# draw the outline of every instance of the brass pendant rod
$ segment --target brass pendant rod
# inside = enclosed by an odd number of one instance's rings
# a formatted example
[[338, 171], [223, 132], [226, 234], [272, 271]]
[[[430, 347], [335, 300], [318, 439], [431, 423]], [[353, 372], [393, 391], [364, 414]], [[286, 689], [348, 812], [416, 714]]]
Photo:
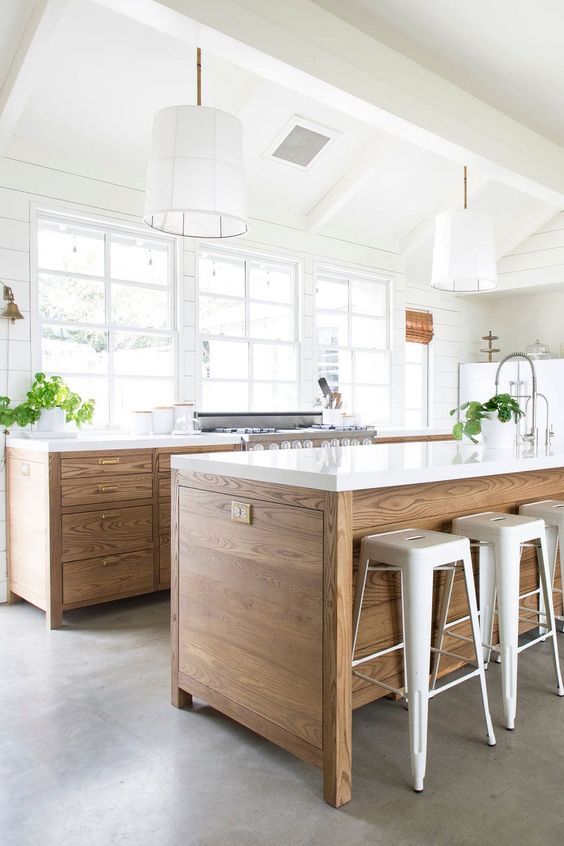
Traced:
[[467, 176], [467, 171], [468, 169], [466, 165], [464, 167], [464, 209], [468, 209], [468, 197]]
[[201, 78], [202, 74], [201, 53], [201, 48], [197, 47], [197, 105], [200, 106], [202, 105], [202, 85]]

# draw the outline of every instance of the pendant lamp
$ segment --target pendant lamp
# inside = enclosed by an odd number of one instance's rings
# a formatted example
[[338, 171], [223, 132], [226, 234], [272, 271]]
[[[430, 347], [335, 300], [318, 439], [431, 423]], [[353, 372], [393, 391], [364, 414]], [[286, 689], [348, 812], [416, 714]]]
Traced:
[[456, 293], [470, 293], [491, 291], [497, 288], [498, 283], [493, 222], [489, 215], [469, 210], [467, 202], [467, 166], [464, 170], [464, 209], [440, 214], [436, 217], [432, 270], [431, 287], [444, 291]]
[[242, 125], [238, 118], [226, 112], [201, 105], [201, 49], [197, 48], [197, 105], [171, 106], [158, 111], [154, 118], [148, 169], [144, 221], [152, 228], [175, 235], [206, 238], [225, 238], [244, 234], [248, 230], [247, 222], [243, 166]]

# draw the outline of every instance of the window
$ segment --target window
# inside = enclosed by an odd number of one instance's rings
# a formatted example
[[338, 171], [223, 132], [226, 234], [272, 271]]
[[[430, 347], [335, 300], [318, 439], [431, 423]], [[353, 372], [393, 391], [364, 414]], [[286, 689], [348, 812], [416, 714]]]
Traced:
[[198, 265], [198, 306], [200, 387], [199, 406], [206, 411], [272, 411], [296, 408], [299, 403], [298, 333], [298, 276], [296, 263], [220, 251], [203, 250]]
[[404, 421], [406, 426], [413, 427], [425, 427], [429, 425], [429, 346], [433, 337], [433, 317], [430, 312], [411, 309], [407, 309], [405, 323], [406, 329], [404, 387]]
[[50, 374], [59, 374], [84, 398], [96, 399], [94, 424], [100, 427], [125, 423], [127, 412], [169, 403], [174, 400], [175, 349], [174, 322], [173, 241], [118, 227], [99, 225], [64, 216], [41, 213], [38, 218], [37, 265], [37, 311], [39, 318], [40, 368]]
[[318, 378], [325, 377], [332, 389], [341, 391], [346, 409], [362, 414], [363, 423], [371, 423], [389, 420], [391, 372], [390, 361], [390, 282], [366, 276], [355, 276], [334, 272], [319, 271], [316, 276], [316, 339], [318, 370]]

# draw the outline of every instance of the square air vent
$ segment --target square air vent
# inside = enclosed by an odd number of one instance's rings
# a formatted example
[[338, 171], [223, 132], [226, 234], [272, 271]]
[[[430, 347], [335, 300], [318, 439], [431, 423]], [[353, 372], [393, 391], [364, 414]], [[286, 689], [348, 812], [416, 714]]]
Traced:
[[298, 117], [294, 117], [279, 135], [265, 153], [266, 157], [278, 162], [296, 167], [303, 170], [309, 169], [319, 156], [337, 136], [336, 132]]

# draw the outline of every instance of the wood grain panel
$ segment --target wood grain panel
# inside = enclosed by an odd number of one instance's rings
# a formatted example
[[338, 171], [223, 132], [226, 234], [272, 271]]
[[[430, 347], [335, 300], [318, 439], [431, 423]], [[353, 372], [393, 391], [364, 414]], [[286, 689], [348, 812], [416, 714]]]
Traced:
[[102, 476], [110, 476], [130, 474], [152, 473], [152, 452], [135, 452], [117, 451], [113, 453], [84, 453], [80, 455], [65, 456], [61, 458], [61, 477], [63, 481], [69, 479], [83, 479], [87, 477]]
[[159, 474], [165, 474], [169, 475], [171, 470], [171, 455], [180, 455], [225, 452], [232, 452], [240, 449], [239, 445], [227, 444], [216, 444], [218, 445], [199, 446], [195, 445], [187, 447], [176, 447], [159, 449], [157, 458]]
[[437, 435], [403, 436], [389, 436], [384, 435], [376, 437], [375, 442], [377, 444], [408, 443], [427, 442], [450, 441], [454, 440], [452, 434]]
[[122, 476], [116, 475], [110, 479], [100, 476], [93, 478], [88, 477], [79, 481], [63, 481], [62, 486], [62, 507], [89, 504], [103, 504], [109, 502], [127, 501], [152, 498], [152, 474], [143, 473]]
[[247, 526], [230, 520], [231, 498], [225, 495], [182, 488], [180, 492], [179, 603], [179, 672], [222, 694], [317, 748], [322, 744], [322, 573], [323, 518], [316, 512], [273, 503], [253, 502], [253, 523]]
[[171, 479], [170, 474], [163, 476], [159, 476], [158, 481], [158, 488], [159, 498], [162, 500], [168, 500], [170, 503], [171, 493]]
[[170, 499], [159, 499], [159, 533], [164, 534], [169, 536], [169, 544], [170, 542], [171, 518], [171, 503]]
[[212, 490], [229, 495], [237, 499], [255, 499], [323, 511], [325, 500], [324, 492], [310, 489], [278, 485], [210, 474], [196, 473], [185, 471], [179, 471], [178, 475], [179, 485], [190, 488]]
[[65, 607], [70, 607], [74, 604], [84, 604], [88, 602], [97, 602], [124, 596], [131, 596], [153, 591], [153, 549], [143, 551], [123, 554], [100, 558], [78, 561], [68, 562], [63, 565], [63, 596]]
[[140, 550], [152, 546], [153, 530], [152, 507], [148, 505], [115, 509], [111, 507], [105, 510], [62, 515], [62, 561], [69, 561]]

